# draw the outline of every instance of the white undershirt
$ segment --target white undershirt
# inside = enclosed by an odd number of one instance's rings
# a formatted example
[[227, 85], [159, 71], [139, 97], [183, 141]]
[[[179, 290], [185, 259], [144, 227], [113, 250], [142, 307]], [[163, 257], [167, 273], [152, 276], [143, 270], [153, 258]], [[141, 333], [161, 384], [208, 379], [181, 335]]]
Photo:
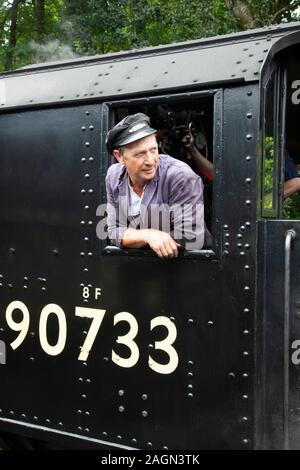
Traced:
[[128, 177], [128, 184], [130, 192], [130, 203], [128, 211], [128, 215], [131, 216], [136, 216], [140, 214], [140, 208], [145, 189], [146, 185], [144, 186], [142, 195], [140, 196], [136, 193], [134, 191], [131, 186]]

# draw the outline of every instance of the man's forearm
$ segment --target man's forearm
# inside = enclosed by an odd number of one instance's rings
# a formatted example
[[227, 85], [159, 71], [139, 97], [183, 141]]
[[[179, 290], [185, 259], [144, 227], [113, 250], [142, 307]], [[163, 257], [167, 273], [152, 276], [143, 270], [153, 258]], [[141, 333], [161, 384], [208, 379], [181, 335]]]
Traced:
[[147, 238], [147, 234], [148, 230], [147, 229], [137, 230], [139, 229], [128, 228], [123, 235], [121, 243], [124, 248], [141, 248], [147, 245], [148, 243]]
[[189, 147], [188, 151], [192, 157], [198, 168], [200, 172], [210, 179], [210, 180], [214, 180], [213, 164], [199, 152], [197, 148], [195, 146], [190, 148]]

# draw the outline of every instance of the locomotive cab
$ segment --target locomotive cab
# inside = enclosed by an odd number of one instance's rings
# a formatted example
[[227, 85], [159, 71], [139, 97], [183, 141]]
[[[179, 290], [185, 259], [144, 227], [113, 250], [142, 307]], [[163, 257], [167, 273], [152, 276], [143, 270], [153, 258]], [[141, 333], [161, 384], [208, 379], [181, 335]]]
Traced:
[[[52, 441], [60, 447], [127, 449], [226, 449], [299, 448], [298, 400], [299, 376], [299, 275], [296, 264], [300, 245], [298, 213], [284, 202], [284, 171], [286, 148], [298, 165], [300, 150], [297, 130], [300, 80], [297, 53], [300, 41], [299, 22], [225, 36], [59, 63], [32, 66], [0, 75], [0, 292], [1, 306], [0, 329], [0, 430], [33, 439]], [[205, 181], [206, 222], [214, 238], [211, 249], [184, 250], [177, 259], [161, 260], [149, 249], [121, 249], [98, 237], [99, 206], [106, 203], [105, 176], [114, 159], [106, 151], [105, 141], [108, 130], [128, 113], [146, 112], [158, 131], [159, 149], [197, 169], [182, 145], [184, 136], [192, 132], [198, 149], [214, 164], [214, 182]]]

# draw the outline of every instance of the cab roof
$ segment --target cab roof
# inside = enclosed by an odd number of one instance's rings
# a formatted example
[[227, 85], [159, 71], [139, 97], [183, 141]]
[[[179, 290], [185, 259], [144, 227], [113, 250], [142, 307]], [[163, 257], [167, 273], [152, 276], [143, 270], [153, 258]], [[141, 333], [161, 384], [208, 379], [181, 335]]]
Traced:
[[110, 54], [84, 57], [65, 61], [37, 64], [25, 67], [12, 72], [0, 74], [0, 109], [51, 104], [81, 100], [110, 99], [120, 99], [134, 95], [147, 95], [159, 92], [167, 93], [177, 90], [216, 86], [226, 82], [251, 82], [259, 80], [265, 63], [282, 48], [300, 42], [300, 22], [293, 22], [248, 31], [191, 41]]

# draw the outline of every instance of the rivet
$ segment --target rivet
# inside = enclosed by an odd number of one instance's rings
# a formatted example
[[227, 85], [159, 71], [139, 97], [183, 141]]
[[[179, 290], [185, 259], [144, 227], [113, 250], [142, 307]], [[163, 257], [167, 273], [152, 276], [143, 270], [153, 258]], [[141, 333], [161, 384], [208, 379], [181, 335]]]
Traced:
[[175, 317], [174, 316], [170, 316], [170, 320], [174, 322], [175, 321]]
[[88, 384], [92, 383], [91, 382], [91, 381], [88, 377], [86, 380], [87, 385]]
[[225, 239], [226, 237], [227, 239], [230, 238], [230, 234], [228, 233], [226, 233], [225, 235]]
[[188, 319], [188, 324], [193, 324], [194, 322], [195, 321], [191, 318]]
[[245, 264], [244, 269], [249, 270], [250, 268], [250, 266], [249, 265], [246, 265]]
[[87, 179], [91, 178], [90, 177], [90, 173], [89, 175], [88, 173], [83, 176]]
[[249, 330], [244, 330], [243, 333], [245, 336], [248, 335], [249, 335]]
[[148, 447], [152, 447], [152, 443], [151, 442], [147, 442], [147, 445]]
[[81, 397], [82, 399], [86, 399], [86, 395], [84, 394], [82, 394]]
[[248, 243], [247, 243], [244, 245], [246, 249], [249, 249], [250, 248], [250, 244]]
[[248, 119], [252, 118], [252, 113], [247, 113], [246, 115]]
[[89, 127], [89, 131], [90, 129], [91, 131], [94, 130], [94, 126], [92, 125], [90, 125]]
[[80, 410], [77, 410], [78, 415], [79, 414], [82, 414], [82, 410], [78, 409]]
[[231, 74], [231, 76], [233, 79], [236, 75], [235, 74]]
[[14, 411], [11, 410], [9, 413], [10, 415], [14, 415]]
[[241, 61], [239, 60], [235, 62], [237, 63], [235, 64], [241, 64]]
[[35, 358], [34, 357], [30, 357], [30, 361], [34, 362]]
[[247, 422], [248, 421], [248, 417], [247, 416], [243, 416], [242, 419], [242, 421]]
[[242, 376], [244, 378], [248, 378], [249, 376], [249, 374], [247, 373], [243, 373]]
[[88, 192], [88, 193], [92, 194], [94, 192], [93, 189], [89, 189]]
[[192, 372], [188, 372], [187, 375], [189, 377], [193, 377], [194, 375], [194, 373]]
[[83, 253], [82, 251], [80, 254], [81, 257], [84, 257], [85, 255], [84, 251]]
[[207, 326], [209, 327], [213, 327], [214, 326], [214, 322], [210, 320], [210, 321], [207, 322]]
[[9, 288], [13, 288], [13, 284], [9, 283], [8, 286]]
[[87, 242], [89, 241], [89, 238], [88, 237], [84, 237], [84, 241]]
[[102, 435], [105, 437], [107, 437], [107, 432], [103, 431], [105, 432], [102, 432]]
[[238, 243], [237, 246], [238, 248], [242, 247], [242, 243]]
[[94, 161], [94, 157], [89, 157], [89, 161], [92, 162]]
[[153, 87], [158, 87], [158, 84], [154, 84]]
[[175, 61], [170, 62], [173, 64], [175, 64]]
[[168, 71], [165, 71], [164, 74], [168, 74]]
[[91, 112], [87, 111], [84, 113], [88, 116], [91, 114], [89, 113]]
[[248, 398], [248, 395], [244, 394], [243, 396], [242, 394], [242, 399], [244, 400], [248, 400], [249, 396]]
[[143, 394], [142, 397], [143, 400], [147, 400], [148, 399], [148, 395], [147, 394]]
[[118, 435], [117, 438], [118, 440], [122, 440], [122, 436], [120, 435]]
[[108, 357], [104, 357], [103, 360], [105, 362], [109, 362], [109, 358]]
[[141, 414], [142, 414], [143, 417], [147, 417], [148, 416], [148, 412], [145, 410], [143, 410]]
[[238, 239], [241, 239], [242, 238], [242, 234], [238, 233], [237, 236]]
[[81, 220], [83, 221], [80, 221], [80, 223], [83, 227], [85, 225], [85, 221]]
[[85, 146], [88, 147], [90, 147], [90, 142], [85, 142]]
[[242, 72], [245, 73], [247, 72], [247, 69], [243, 69]]
[[9, 251], [12, 255], [13, 254], [16, 252], [16, 249], [12, 247], [9, 249]]
[[58, 424], [59, 427], [62, 427], [63, 425], [62, 421], [61, 423], [60, 421]]
[[245, 446], [246, 445], [249, 443], [249, 440], [247, 439], [243, 439], [242, 442]]
[[85, 205], [84, 208], [85, 210], [89, 210], [91, 208], [87, 205]]
[[248, 162], [251, 161], [251, 156], [246, 156], [246, 159], [244, 159]]
[[86, 192], [86, 190], [85, 189], [81, 189], [81, 194], [85, 194]]
[[249, 313], [250, 312], [249, 308], [244, 308], [243, 312], [244, 310], [244, 313]]
[[85, 131], [86, 129], [85, 125], [84, 127], [83, 125], [81, 128], [82, 131]]
[[250, 179], [252, 178], [246, 178], [245, 182], [248, 184], [250, 184], [252, 180]]
[[252, 138], [252, 134], [247, 134], [246, 137], [247, 140], [251, 140]]
[[245, 252], [241, 251], [240, 254], [240, 256], [245, 256]]
[[41, 289], [42, 291], [46, 291], [46, 287], [43, 286]]
[[38, 421], [38, 417], [36, 416], [35, 416], [32, 418], [36, 421]]
[[253, 95], [252, 94], [252, 91], [248, 91], [247, 94], [249, 96]]
[[246, 200], [245, 203], [247, 205], [251, 205], [251, 200]]
[[125, 407], [123, 406], [119, 406], [118, 409], [120, 413], [121, 411], [121, 413], [125, 411]]
[[248, 48], [244, 48], [243, 51], [248, 51]]
[[21, 416], [22, 418], [26, 418], [26, 414], [24, 413], [22, 413]]
[[[24, 285], [23, 288], [24, 289], [26, 290], [28, 287], [27, 285]], [[1, 284], [1, 286], [2, 286], [2, 285]]]
[[252, 52], [250, 55], [249, 53], [249, 57], [253, 57], [253, 56]]
[[248, 357], [249, 356], [249, 352], [248, 351], [244, 351], [243, 354], [244, 357]]
[[243, 224], [240, 228], [241, 231], [245, 231], [245, 227]]
[[230, 245], [230, 244], [231, 243], [227, 242], [223, 245], [228, 248]]
[[255, 70], [254, 75], [258, 75], [259, 73], [260, 72], [256, 71]]
[[169, 448], [167, 446], [163, 446], [163, 450], [169, 450]]
[[87, 273], [88, 272], [88, 268], [84, 268], [83, 271], [83, 272]]
[[224, 225], [223, 228], [224, 230], [228, 230], [228, 225]]
[[228, 377], [231, 378], [235, 378], [236, 377], [235, 373], [231, 372], [229, 374], [228, 372]]
[[193, 393], [188, 393], [187, 396], [189, 398], [193, 398], [194, 397]]
[[81, 377], [79, 377], [78, 380], [79, 382], [83, 382], [83, 378]]
[[251, 224], [248, 220], [246, 223], [245, 221], [245, 226], [248, 227], [252, 226], [251, 225]]
[[188, 384], [187, 388], [190, 390], [193, 390], [193, 385], [192, 384]]
[[194, 362], [192, 361], [188, 361], [188, 366], [193, 366], [194, 364]]
[[223, 256], [224, 254], [225, 256], [229, 255], [229, 251], [228, 250], [224, 250], [223, 252]]
[[77, 429], [81, 432], [82, 431], [82, 427], [80, 426], [78, 426]]
[[118, 395], [120, 396], [124, 396], [125, 392], [125, 391], [121, 389], [121, 390], [118, 391]]
[[45, 420], [47, 424], [50, 424], [51, 422], [52, 421], [48, 418]]
[[244, 290], [246, 291], [250, 291], [250, 287], [246, 285], [245, 287], [244, 285]]
[[90, 226], [93, 225], [93, 221], [88, 221], [88, 225]]

